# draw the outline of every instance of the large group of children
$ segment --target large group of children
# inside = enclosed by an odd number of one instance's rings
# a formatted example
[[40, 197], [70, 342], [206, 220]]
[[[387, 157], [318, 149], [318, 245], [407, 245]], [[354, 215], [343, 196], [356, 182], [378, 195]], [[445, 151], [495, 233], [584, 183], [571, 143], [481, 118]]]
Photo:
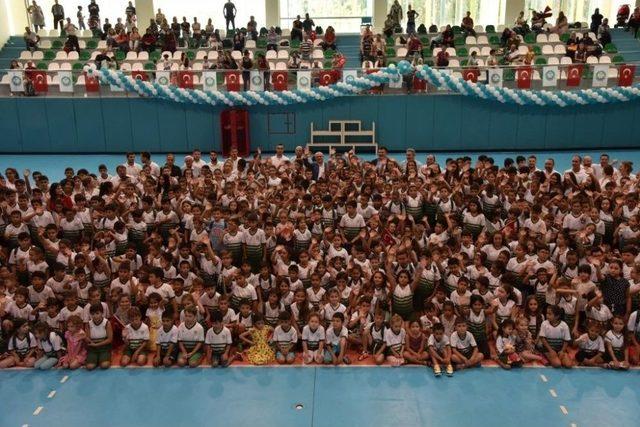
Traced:
[[208, 162], [197, 149], [179, 166], [171, 153], [162, 166], [152, 161], [149, 153], [129, 153], [111, 176], [104, 164], [96, 171], [66, 167], [62, 181], [54, 182], [40, 172], [7, 168], [0, 180], [0, 319], [0, 368], [20, 367], [105, 369], [117, 362], [121, 366], [227, 366], [232, 363], [267, 364], [337, 364], [364, 363], [429, 366], [438, 375], [493, 362], [508, 370], [528, 362], [567, 368], [578, 365], [624, 370], [640, 362], [640, 284], [638, 180], [630, 162], [574, 156], [569, 170], [556, 172], [553, 159], [546, 159], [541, 169], [535, 156], [507, 159], [499, 166], [489, 156], [450, 158], [440, 164], [429, 154], [422, 165], [411, 148], [396, 161], [382, 146], [373, 160], [365, 160], [350, 152], [311, 153], [301, 146], [288, 158], [280, 145], [270, 157], [258, 152], [243, 159], [234, 148], [224, 160], [211, 150]]

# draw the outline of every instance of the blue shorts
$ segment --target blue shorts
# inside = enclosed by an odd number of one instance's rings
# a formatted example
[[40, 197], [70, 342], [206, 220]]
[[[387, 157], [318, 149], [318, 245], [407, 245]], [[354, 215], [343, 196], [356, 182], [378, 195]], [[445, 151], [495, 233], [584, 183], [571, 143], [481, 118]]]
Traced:
[[332, 346], [332, 349], [326, 348], [324, 350], [324, 359], [325, 363], [331, 363], [333, 360], [333, 355], [338, 356], [341, 350], [339, 345], [334, 345], [336, 346]]

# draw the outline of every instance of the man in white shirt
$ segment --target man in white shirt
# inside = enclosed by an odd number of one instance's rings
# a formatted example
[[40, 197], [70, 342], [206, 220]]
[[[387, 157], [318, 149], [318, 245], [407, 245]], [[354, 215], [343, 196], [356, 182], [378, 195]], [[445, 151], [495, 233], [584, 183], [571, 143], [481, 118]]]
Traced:
[[210, 161], [208, 164], [209, 167], [212, 172], [216, 170], [217, 169], [222, 169], [222, 162], [218, 162], [218, 155], [217, 151], [211, 149], [210, 154]]
[[206, 162], [202, 159], [202, 155], [201, 150], [196, 148], [192, 152], [193, 162], [194, 176], [199, 176], [202, 167], [206, 165]]
[[151, 160], [151, 156], [149, 152], [143, 152], [139, 155], [141, 156], [141, 161], [144, 166], [148, 165], [150, 167], [151, 173], [154, 177], [159, 177], [161, 171], [159, 165]]
[[571, 162], [572, 167], [564, 172], [565, 175], [569, 174], [573, 174], [575, 177], [578, 185], [582, 184], [586, 179], [588, 175], [582, 167], [581, 162], [582, 160], [580, 156], [574, 155]]
[[132, 176], [137, 177], [142, 169], [142, 165], [135, 163], [136, 156], [134, 152], [127, 152], [126, 155], [126, 163], [122, 165], [126, 168], [126, 174]]
[[278, 168], [286, 162], [290, 160], [288, 157], [284, 156], [284, 147], [281, 143], [276, 146], [276, 154], [270, 158], [270, 162], [274, 167]]

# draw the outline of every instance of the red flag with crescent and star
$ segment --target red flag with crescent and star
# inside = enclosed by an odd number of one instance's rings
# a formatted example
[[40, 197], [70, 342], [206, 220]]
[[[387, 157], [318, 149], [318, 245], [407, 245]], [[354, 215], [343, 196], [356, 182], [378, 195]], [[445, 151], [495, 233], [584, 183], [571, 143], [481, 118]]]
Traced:
[[631, 86], [633, 82], [635, 74], [636, 66], [634, 65], [625, 65], [627, 64], [619, 66], [619, 75], [618, 86], [622, 86], [624, 87]]
[[90, 76], [86, 72], [84, 73], [85, 79], [85, 88], [86, 92], [99, 92], [100, 86], [98, 78], [94, 75]]
[[194, 79], [193, 72], [189, 71], [179, 71], [178, 74], [178, 84], [180, 88], [189, 89], [193, 89], [194, 87]]
[[226, 85], [228, 91], [239, 91], [240, 89], [240, 73], [238, 72], [227, 72], [225, 77], [225, 81]]
[[288, 73], [285, 71], [277, 71], [272, 73], [271, 77], [273, 86], [276, 91], [283, 91], [287, 90], [288, 86]]
[[517, 85], [519, 89], [530, 89], [531, 85], [532, 77], [532, 67], [528, 66], [518, 67], [517, 74]]
[[332, 71], [328, 70], [322, 70], [324, 71], [320, 71], [319, 78], [319, 84], [322, 86], [327, 86], [333, 83], [334, 81], [334, 74]]
[[573, 64], [568, 67], [567, 74], [567, 87], [576, 87], [580, 85], [583, 69], [583, 64]]
[[35, 92], [48, 92], [48, 85], [46, 73], [43, 71], [35, 71], [30, 73], [30, 77], [32, 80], [34, 87]]
[[148, 74], [145, 72], [138, 70], [133, 70], [131, 73], [132, 78], [136, 80], [148, 81], [149, 79]]
[[465, 81], [470, 81], [474, 83], [477, 83], [479, 74], [479, 70], [476, 68], [470, 68], [468, 69], [464, 69], [463, 72], [463, 77]]

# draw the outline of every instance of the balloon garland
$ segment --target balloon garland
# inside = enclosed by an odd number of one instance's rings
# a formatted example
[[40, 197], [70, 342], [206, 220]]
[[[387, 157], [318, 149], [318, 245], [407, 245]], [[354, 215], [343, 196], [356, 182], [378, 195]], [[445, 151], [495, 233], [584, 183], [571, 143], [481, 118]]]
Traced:
[[373, 73], [325, 86], [314, 87], [308, 90], [262, 91], [246, 91], [242, 92], [224, 91], [206, 91], [195, 89], [187, 89], [136, 79], [121, 72], [104, 68], [100, 70], [86, 66], [85, 71], [89, 77], [98, 77], [102, 83], [112, 85], [124, 90], [137, 93], [141, 96], [169, 100], [182, 103], [206, 104], [216, 106], [288, 105], [318, 101], [323, 101], [346, 96], [355, 95], [390, 81], [400, 75], [404, 76], [415, 72], [415, 77], [439, 88], [444, 88], [461, 95], [508, 104], [522, 105], [555, 106], [561, 107], [625, 102], [640, 99], [640, 83], [627, 87], [584, 89], [568, 91], [528, 90], [513, 89], [466, 81], [462, 78], [424, 64], [413, 67], [408, 61], [402, 60], [396, 66], [392, 64]]

